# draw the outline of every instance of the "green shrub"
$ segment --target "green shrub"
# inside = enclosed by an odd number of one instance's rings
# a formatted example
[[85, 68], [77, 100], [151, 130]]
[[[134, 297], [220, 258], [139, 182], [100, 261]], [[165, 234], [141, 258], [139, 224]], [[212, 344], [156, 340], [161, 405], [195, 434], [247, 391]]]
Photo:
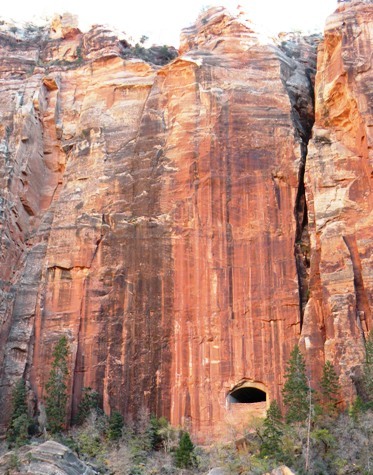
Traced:
[[357, 396], [354, 402], [349, 406], [348, 413], [351, 419], [355, 422], [357, 422], [361, 414], [366, 408], [366, 407], [362, 400], [359, 396]]
[[79, 425], [83, 424], [91, 412], [92, 410], [98, 412], [99, 410], [99, 399], [100, 401], [99, 395], [96, 391], [89, 387], [84, 387], [82, 393], [82, 398], [79, 404], [78, 408], [78, 412], [76, 418], [76, 423]]
[[363, 370], [363, 378], [362, 378], [364, 393], [364, 397], [366, 400], [367, 406], [373, 408], [373, 331], [370, 331], [365, 343], [365, 360]]
[[109, 419], [108, 428], [108, 436], [109, 440], [115, 441], [120, 439], [122, 435], [122, 431], [124, 424], [123, 416], [118, 412], [114, 411], [111, 415]]
[[12, 454], [11, 452], [10, 458], [8, 464], [8, 468], [12, 471], [18, 471], [18, 470], [20, 467], [20, 460], [17, 452], [13, 452]]
[[156, 416], [152, 415], [150, 418], [150, 438], [151, 448], [154, 450], [162, 450], [165, 446], [165, 437], [167, 433], [167, 430], [170, 426], [166, 418], [164, 417], [157, 418]]
[[85, 431], [78, 436], [78, 449], [79, 453], [83, 454], [89, 457], [96, 457], [101, 454], [102, 450], [102, 443], [99, 434], [95, 433], [94, 434], [87, 432], [89, 431]]

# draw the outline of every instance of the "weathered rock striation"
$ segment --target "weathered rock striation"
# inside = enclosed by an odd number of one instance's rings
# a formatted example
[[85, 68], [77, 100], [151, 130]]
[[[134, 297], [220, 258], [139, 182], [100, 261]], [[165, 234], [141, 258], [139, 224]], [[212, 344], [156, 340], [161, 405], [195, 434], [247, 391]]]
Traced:
[[[249, 405], [227, 395], [239, 387], [266, 393], [267, 399], [280, 398], [286, 362], [293, 346], [300, 338], [315, 381], [326, 357], [338, 368], [347, 401], [355, 392], [353, 381], [363, 357], [363, 337], [371, 325], [372, 283], [371, 102], [371, 56], [372, 6], [366, 3], [354, 2], [341, 6], [329, 20], [319, 54], [315, 97], [316, 50], [320, 38], [285, 35], [275, 40], [262, 37], [241, 12], [236, 18], [220, 7], [201, 14], [195, 25], [183, 31], [179, 56], [167, 65], [158, 65], [174, 56], [165, 50], [140, 51], [101, 26], [83, 35], [70, 17], [52, 24], [52, 30], [11, 31], [5, 25], [0, 32], [0, 115], [0, 213], [0, 395], [4, 429], [12, 384], [23, 375], [30, 383], [30, 405], [43, 402], [53, 346], [63, 333], [68, 337], [71, 352], [68, 417], [75, 415], [83, 387], [91, 386], [101, 394], [105, 412], [119, 410], [128, 418], [135, 418], [145, 408], [176, 423], [188, 426], [199, 439], [215, 438], [246, 417]], [[264, 411], [266, 402], [255, 400], [250, 413]]]
[[[359, 377], [361, 361], [364, 357], [364, 338], [372, 328], [373, 276], [373, 195], [372, 190], [373, 166], [373, 90], [372, 83], [373, 9], [371, 2], [354, 2], [341, 4], [335, 13], [328, 18], [324, 39], [319, 50], [315, 92], [316, 102], [316, 119], [308, 154], [306, 172], [306, 199], [308, 208], [310, 245], [308, 250], [310, 263], [309, 276], [309, 300], [306, 307], [302, 332], [305, 348], [310, 361], [318, 362], [323, 356], [334, 363], [339, 371], [345, 402], [355, 397], [355, 385], [350, 383]], [[317, 376], [317, 365], [313, 365], [313, 373]]]
[[[55, 441], [50, 440], [39, 445], [27, 445], [7, 453], [0, 458], [0, 473], [26, 473], [34, 475], [95, 475], [98, 473], [79, 459], [75, 453], [65, 446]], [[12, 457], [17, 457], [18, 469], [12, 469]]]

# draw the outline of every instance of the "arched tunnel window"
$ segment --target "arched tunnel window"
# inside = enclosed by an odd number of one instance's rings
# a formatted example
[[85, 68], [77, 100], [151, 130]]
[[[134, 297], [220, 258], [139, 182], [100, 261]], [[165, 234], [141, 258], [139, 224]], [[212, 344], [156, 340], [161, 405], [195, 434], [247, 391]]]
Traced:
[[240, 387], [240, 388], [232, 390], [228, 397], [228, 401], [233, 404], [238, 403], [244, 403], [248, 404], [252, 403], [265, 402], [267, 398], [266, 392], [254, 387]]

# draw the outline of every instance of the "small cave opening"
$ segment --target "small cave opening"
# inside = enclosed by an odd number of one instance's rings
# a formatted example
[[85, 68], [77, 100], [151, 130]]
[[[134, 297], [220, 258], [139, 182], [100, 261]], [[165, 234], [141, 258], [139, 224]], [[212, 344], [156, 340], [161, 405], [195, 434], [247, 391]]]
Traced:
[[267, 398], [266, 392], [257, 388], [253, 387], [241, 387], [236, 389], [229, 393], [228, 398], [228, 402], [232, 404], [248, 404], [262, 402], [266, 402]]

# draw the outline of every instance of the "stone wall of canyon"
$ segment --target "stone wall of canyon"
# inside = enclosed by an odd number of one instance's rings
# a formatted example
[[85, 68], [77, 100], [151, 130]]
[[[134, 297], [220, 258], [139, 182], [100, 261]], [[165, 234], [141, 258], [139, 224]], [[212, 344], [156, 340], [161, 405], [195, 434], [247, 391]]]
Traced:
[[203, 13], [192, 27], [183, 30], [179, 57], [162, 67], [130, 56], [128, 43], [101, 26], [82, 34], [67, 16], [53, 23], [51, 30], [12, 31], [4, 24], [0, 32], [0, 180], [0, 400], [2, 431], [6, 425], [12, 385], [22, 376], [30, 383], [30, 405], [37, 411], [43, 401], [53, 347], [63, 333], [68, 337], [70, 348], [69, 418], [75, 414], [84, 387], [91, 386], [101, 394], [105, 412], [119, 410], [128, 418], [135, 418], [145, 407], [176, 425], [188, 426], [197, 438], [206, 441], [225, 433], [238, 419], [243, 423], [247, 412], [226, 402], [228, 393], [242, 383], [265, 389], [268, 399], [281, 398], [285, 365], [294, 344], [300, 340], [315, 386], [325, 359], [333, 361], [340, 376], [345, 403], [355, 396], [354, 382], [364, 356], [364, 334], [370, 330], [373, 294], [372, 141], [372, 5], [366, 2], [344, 3], [328, 21], [323, 41], [316, 36], [283, 35], [274, 41], [259, 34], [243, 13], [234, 17], [221, 7]]
[[302, 339], [310, 361], [318, 361], [324, 354], [326, 359], [332, 361], [339, 370], [344, 399], [348, 401], [355, 396], [355, 385], [350, 383], [360, 376], [360, 364], [364, 359], [364, 337], [372, 328], [373, 278], [373, 197], [372, 188], [373, 142], [372, 113], [373, 97], [372, 74], [373, 10], [371, 2], [353, 2], [341, 4], [336, 13], [328, 18], [324, 39], [319, 48], [315, 95], [316, 100], [315, 123], [307, 161], [305, 182], [308, 211], [308, 227], [310, 239], [309, 299], [305, 311]]

